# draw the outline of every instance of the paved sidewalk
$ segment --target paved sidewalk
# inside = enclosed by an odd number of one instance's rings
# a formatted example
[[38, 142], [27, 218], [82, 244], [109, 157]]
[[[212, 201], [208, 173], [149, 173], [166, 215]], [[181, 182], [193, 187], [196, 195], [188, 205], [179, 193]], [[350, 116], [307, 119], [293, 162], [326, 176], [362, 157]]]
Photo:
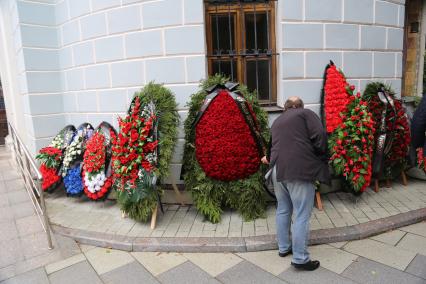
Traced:
[[55, 249], [51, 250], [48, 249], [46, 235], [37, 216], [35, 215], [33, 205], [20, 177], [14, 169], [10, 159], [10, 154], [2, 146], [0, 149], [0, 281], [14, 276], [41, 266], [51, 262], [57, 261], [63, 258], [67, 258], [79, 252], [79, 249], [73, 240], [58, 235], [53, 237]]
[[[363, 240], [328, 244], [310, 247], [312, 258], [321, 260], [321, 268], [314, 272], [299, 272], [290, 267], [291, 257], [279, 258], [276, 250], [240, 253], [186, 253], [130, 252], [77, 244], [71, 240], [57, 235], [53, 236], [55, 249], [48, 251], [44, 232], [32, 209], [32, 205], [20, 179], [9, 160], [11, 155], [0, 148], [0, 283], [175, 283], [403, 283], [426, 283], [426, 222], [405, 227]], [[52, 221], [65, 220], [62, 224], [71, 227], [75, 226], [92, 230], [106, 230], [114, 233], [117, 238], [122, 234], [158, 236], [163, 240], [170, 234], [175, 239], [201, 235], [228, 236], [246, 234], [248, 227], [251, 234], [274, 234], [274, 206], [269, 207], [267, 218], [245, 223], [235, 213], [225, 212], [223, 221], [217, 225], [208, 223], [190, 207], [168, 206], [165, 214], [160, 217], [156, 230], [151, 231], [147, 225], [136, 223], [130, 219], [122, 219], [119, 210], [113, 202], [95, 203], [80, 199], [65, 198], [56, 193], [48, 198]], [[355, 204], [350, 195], [338, 193], [325, 198], [325, 212], [315, 211], [313, 218], [321, 224], [319, 216], [326, 216], [334, 228], [339, 225], [332, 220], [343, 219], [349, 212], [359, 222], [365, 221], [354, 216], [355, 212], [361, 211], [372, 220], [390, 215], [425, 207], [425, 185], [419, 182], [411, 182], [407, 189], [395, 183], [393, 189], [383, 189], [379, 194], [367, 193]]]
[[[66, 228], [131, 237], [174, 237], [178, 238], [195, 237], [245, 237], [271, 235], [276, 235], [275, 218], [275, 205], [271, 204], [268, 208], [266, 216], [250, 222], [244, 222], [239, 214], [234, 211], [224, 211], [221, 222], [216, 225], [204, 220], [203, 214], [198, 212], [194, 206], [165, 205], [165, 214], [159, 214], [156, 230], [151, 230], [149, 223], [145, 224], [138, 223], [131, 219], [122, 219], [120, 210], [113, 201], [99, 202], [93, 202], [84, 197], [80, 198], [67, 198], [60, 188], [56, 192], [46, 198], [49, 216], [52, 223]], [[311, 230], [338, 228], [360, 224], [388, 217], [426, 207], [426, 182], [414, 180], [409, 180], [408, 186], [404, 186], [396, 182], [389, 188], [381, 188], [379, 194], [369, 190], [356, 199], [352, 194], [340, 192], [322, 196], [324, 212], [314, 208], [310, 224]]]
[[426, 223], [423, 222], [379, 235], [365, 240], [329, 244], [310, 247], [311, 258], [321, 260], [321, 267], [313, 272], [303, 272], [295, 270], [290, 264], [291, 257], [279, 258], [276, 250], [233, 254], [229, 253], [187, 253], [125, 252], [116, 250], [80, 245], [81, 251], [78, 255], [47, 265], [2, 282], [2, 284], [19, 283], [77, 283], [81, 284], [108, 283], [174, 283], [227, 283], [231, 284], [262, 283], [360, 283], [426, 283]]

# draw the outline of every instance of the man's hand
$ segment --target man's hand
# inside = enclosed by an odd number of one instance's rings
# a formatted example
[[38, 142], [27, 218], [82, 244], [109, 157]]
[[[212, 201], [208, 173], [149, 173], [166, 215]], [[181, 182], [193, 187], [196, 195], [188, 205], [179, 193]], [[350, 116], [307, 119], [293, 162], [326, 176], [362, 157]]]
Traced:
[[269, 161], [268, 161], [266, 156], [264, 156], [261, 158], [261, 162], [264, 164], [269, 164]]

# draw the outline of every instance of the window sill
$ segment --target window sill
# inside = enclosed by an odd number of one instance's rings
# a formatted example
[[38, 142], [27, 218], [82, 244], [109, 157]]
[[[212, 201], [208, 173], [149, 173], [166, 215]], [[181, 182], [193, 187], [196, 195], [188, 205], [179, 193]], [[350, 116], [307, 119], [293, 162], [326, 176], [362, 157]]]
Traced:
[[273, 105], [269, 105], [267, 106], [262, 106], [262, 109], [269, 113], [280, 113], [284, 111], [284, 108], [280, 107], [276, 105], [275, 106]]

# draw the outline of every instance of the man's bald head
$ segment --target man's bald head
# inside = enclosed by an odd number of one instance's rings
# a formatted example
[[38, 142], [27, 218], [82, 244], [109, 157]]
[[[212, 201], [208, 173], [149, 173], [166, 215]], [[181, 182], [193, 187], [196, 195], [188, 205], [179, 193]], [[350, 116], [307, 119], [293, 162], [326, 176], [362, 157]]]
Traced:
[[284, 105], [284, 109], [286, 110], [292, 108], [304, 108], [304, 104], [302, 100], [298, 97], [297, 96], [293, 96], [289, 98], [288, 98]]

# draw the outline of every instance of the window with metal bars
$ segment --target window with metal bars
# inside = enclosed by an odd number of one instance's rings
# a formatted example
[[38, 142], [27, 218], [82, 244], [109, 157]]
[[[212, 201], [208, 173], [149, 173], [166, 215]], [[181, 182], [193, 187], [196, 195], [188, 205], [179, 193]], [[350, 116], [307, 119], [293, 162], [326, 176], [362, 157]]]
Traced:
[[276, 72], [275, 27], [275, 0], [204, 0], [206, 15], [206, 27], [208, 70], [210, 75], [219, 73], [227, 76], [233, 81], [241, 82], [247, 85], [250, 90], [257, 90], [259, 102], [268, 105], [276, 104]]

